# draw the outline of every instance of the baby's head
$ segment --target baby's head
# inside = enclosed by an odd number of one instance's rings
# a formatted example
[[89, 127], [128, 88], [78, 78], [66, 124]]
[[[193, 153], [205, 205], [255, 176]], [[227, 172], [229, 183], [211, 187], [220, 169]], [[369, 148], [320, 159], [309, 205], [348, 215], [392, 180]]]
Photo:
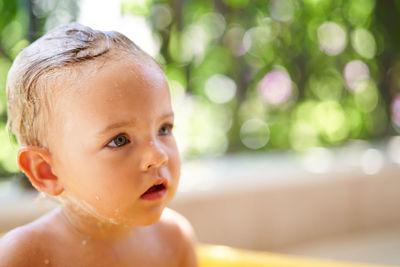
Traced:
[[21, 145], [46, 146], [46, 125], [51, 113], [50, 100], [60, 89], [57, 83], [57, 78], [69, 77], [77, 67], [92, 65], [91, 68], [105, 61], [109, 60], [111, 51], [116, 50], [151, 60], [153, 59], [145, 53], [126, 37], [117, 32], [109, 32], [97, 31], [77, 23], [73, 23], [56, 28], [20, 52], [13, 64], [8, 76], [7, 83], [8, 109], [8, 127], [16, 136]]
[[157, 63], [121, 33], [96, 31], [75, 23], [56, 28], [20, 52], [9, 72], [7, 84], [9, 127], [16, 136], [21, 147], [17, 162], [37, 190], [50, 195], [61, 196], [67, 213], [76, 214], [114, 223], [148, 224], [157, 220], [166, 204], [174, 194], [178, 183], [180, 162], [174, 138], [171, 133], [173, 117], [168, 86], [164, 75]]

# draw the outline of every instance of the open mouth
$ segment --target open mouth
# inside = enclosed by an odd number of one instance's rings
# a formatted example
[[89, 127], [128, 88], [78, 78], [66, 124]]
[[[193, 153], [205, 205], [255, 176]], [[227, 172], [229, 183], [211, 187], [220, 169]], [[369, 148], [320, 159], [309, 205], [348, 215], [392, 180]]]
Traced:
[[152, 186], [145, 192], [141, 195], [141, 199], [150, 200], [154, 200], [159, 199], [163, 197], [166, 191], [166, 186], [164, 183], [160, 183]]

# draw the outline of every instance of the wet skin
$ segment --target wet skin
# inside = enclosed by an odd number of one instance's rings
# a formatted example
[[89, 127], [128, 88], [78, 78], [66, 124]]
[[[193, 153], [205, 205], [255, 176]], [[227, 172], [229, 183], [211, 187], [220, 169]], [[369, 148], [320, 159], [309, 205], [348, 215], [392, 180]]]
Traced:
[[[62, 91], [55, 106], [55, 115], [52, 120], [56, 126], [48, 134], [53, 163], [53, 172], [61, 180], [64, 190], [61, 196], [65, 201], [63, 212], [80, 227], [85, 228], [84, 224], [88, 221], [91, 232], [93, 227], [91, 221], [114, 225], [148, 225], [158, 220], [164, 207], [175, 193], [179, 177], [180, 161], [175, 141], [172, 133], [173, 117], [168, 86], [165, 77], [157, 65], [152, 62], [142, 62], [131, 56], [122, 59], [107, 62], [93, 73], [82, 70], [77, 83], [72, 83], [70, 88]], [[144, 193], [157, 183], [163, 185], [163, 190], [158, 190], [158, 197], [151, 199], [146, 198]]]
[[[111, 57], [107, 60], [98, 65], [77, 68], [74, 77], [59, 77], [56, 82], [60, 87], [52, 98], [54, 102], [46, 134], [49, 154], [48, 167], [60, 192], [61, 208], [32, 223], [11, 232], [0, 243], [0, 248], [7, 247], [9, 261], [18, 266], [35, 266], [45, 264], [49, 266], [133, 266], [197, 266], [194, 251], [194, 236], [190, 224], [181, 216], [165, 207], [175, 194], [179, 179], [180, 161], [175, 141], [171, 131], [173, 126], [173, 117], [168, 86], [164, 74], [154, 62], [127, 54]], [[12, 258], [16, 254], [32, 256]]]

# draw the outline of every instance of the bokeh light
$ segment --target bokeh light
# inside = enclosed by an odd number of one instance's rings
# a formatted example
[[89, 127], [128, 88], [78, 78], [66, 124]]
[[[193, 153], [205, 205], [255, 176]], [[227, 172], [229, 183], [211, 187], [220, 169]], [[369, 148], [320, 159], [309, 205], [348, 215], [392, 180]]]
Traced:
[[261, 26], [253, 27], [246, 31], [243, 37], [243, 47], [246, 52], [250, 52], [256, 55], [261, 54], [259, 53], [265, 52], [266, 46], [270, 44], [273, 41], [277, 34], [276, 30], [273, 27], [270, 21], [268, 21]]
[[289, 76], [286, 71], [280, 70], [273, 70], [265, 75], [258, 85], [258, 92], [259, 94], [265, 102], [275, 105], [284, 103], [291, 97], [292, 93], [292, 82]]
[[204, 14], [200, 19], [199, 22], [207, 32], [209, 37], [213, 39], [217, 39], [221, 37], [225, 31], [226, 23], [225, 18], [219, 13], [213, 12], [212, 12]]
[[393, 99], [391, 106], [391, 116], [392, 122], [393, 122], [395, 126], [398, 131], [400, 130], [400, 94], [396, 94], [394, 98]]
[[321, 144], [318, 138], [318, 133], [316, 129], [312, 123], [311, 122], [303, 121], [297, 121], [293, 123], [292, 122], [289, 139], [292, 148], [296, 151], [303, 151], [308, 149], [311, 147], [319, 146]]
[[364, 129], [363, 129], [365, 122], [364, 118], [365, 114], [354, 104], [356, 103], [350, 103], [352, 104], [348, 104], [343, 108], [345, 108], [346, 116], [349, 128], [349, 137], [355, 139], [360, 138], [362, 133]]
[[379, 99], [379, 95], [378, 90], [375, 83], [373, 81], [369, 80], [367, 81], [359, 82], [354, 93], [354, 96], [355, 102], [358, 108], [365, 112], [370, 112], [374, 110], [378, 103]]
[[236, 85], [234, 81], [228, 77], [224, 75], [219, 74], [215, 74], [207, 80], [205, 86], [205, 90], [206, 94], [210, 100], [216, 103], [221, 104], [231, 101], [234, 97], [236, 93]]
[[344, 2], [344, 9], [343, 7], [344, 14], [347, 20], [354, 25], [363, 26], [361, 25], [366, 25], [371, 19], [371, 13], [373, 12], [375, 5], [375, 0], [348, 0]]
[[233, 55], [238, 56], [245, 54], [246, 50], [243, 43], [243, 39], [245, 32], [245, 31], [242, 27], [236, 26], [228, 30], [224, 37], [224, 41], [226, 44], [230, 49], [233, 54]]
[[256, 118], [245, 121], [242, 125], [240, 129], [240, 137], [242, 142], [247, 148], [254, 149], [259, 149], [263, 147], [268, 143], [270, 136], [270, 130], [267, 123], [260, 119]]
[[269, 8], [271, 13], [272, 18], [279, 21], [286, 22], [290, 21], [293, 18], [295, 9], [292, 0], [271, 0], [269, 4]]
[[[105, 30], [120, 29], [121, 15], [121, 10], [124, 14], [128, 11], [139, 11], [138, 15], [139, 14], [147, 14], [149, 9], [149, 5], [143, 8], [142, 3], [137, 3], [136, 1], [122, 0], [113, 1], [101, 0], [97, 0], [96, 3], [95, 12], [93, 12], [93, 0], [79, 0], [80, 10], [78, 17], [78, 22], [87, 25], [91, 25], [91, 27]], [[132, 26], [135, 25], [134, 28], [136, 28], [136, 24], [129, 24], [131, 28], [128, 32], [129, 34], [133, 32]], [[146, 11], [140, 12], [141, 8], [142, 8]], [[133, 16], [131, 17], [139, 18], [139, 16]], [[63, 2], [54, 0], [56, 1], [51, 2]], [[141, 32], [144, 29], [140, 29]]]
[[346, 65], [343, 72], [344, 79], [346, 83], [348, 89], [352, 91], [356, 90], [360, 83], [369, 80], [370, 76], [369, 68], [368, 67], [363, 61], [359, 60], [353, 60], [346, 64]]
[[365, 29], [360, 28], [354, 31], [351, 36], [351, 43], [355, 51], [361, 56], [367, 59], [370, 59], [374, 57], [376, 53], [376, 44], [375, 39], [371, 32]]
[[267, 111], [267, 108], [264, 101], [263, 101], [258, 97], [247, 98], [243, 103], [242, 102], [239, 111], [240, 120], [243, 121], [251, 119], [255, 117], [260, 118], [264, 118], [265, 115]]
[[206, 99], [196, 96], [190, 96], [185, 94], [185, 98], [177, 98], [178, 102], [174, 104], [175, 112], [175, 122], [174, 133], [176, 137], [180, 151], [184, 157], [195, 157], [201, 155], [215, 156], [224, 154], [228, 147], [228, 141], [226, 133], [230, 128], [232, 124], [231, 117], [231, 111], [228, 107], [221, 105], [210, 105]]
[[331, 170], [333, 164], [334, 158], [332, 151], [322, 147], [313, 147], [308, 150], [303, 154], [301, 159], [302, 163], [307, 170], [314, 173], [325, 173]]
[[[47, 30], [50, 30], [58, 26], [59, 25], [68, 23], [74, 19], [70, 12], [66, 9], [69, 7], [65, 6], [66, 7], [62, 8], [59, 6], [57, 6], [57, 7], [49, 16], [46, 21], [46, 25], [45, 25]], [[59, 3], [63, 3], [62, 1]]]
[[[136, 16], [145, 16], [149, 14], [151, 8], [152, 0], [117, 0], [111, 2], [117, 2], [121, 1], [122, 3], [122, 10], [128, 13], [132, 14]], [[97, 0], [96, 2], [106, 1], [109, 2], [111, 1], [103, 0]]]
[[377, 173], [382, 169], [384, 160], [383, 156], [381, 151], [375, 149], [369, 148], [371, 149], [368, 149], [362, 154], [361, 159], [361, 167], [364, 173], [369, 175], [373, 175]]
[[1, 33], [1, 44], [3, 48], [3, 49], [12, 50], [14, 46], [18, 43], [18, 41], [24, 38], [23, 26], [21, 22], [16, 20], [10, 22], [3, 30]]
[[203, 60], [207, 43], [209, 41], [209, 37], [206, 32], [202, 25], [196, 24], [191, 24], [185, 28], [182, 34], [181, 41], [182, 43], [180, 49], [177, 50], [178, 55], [177, 59], [182, 62], [189, 62], [193, 60], [198, 64]]
[[312, 147], [316, 147], [321, 145], [318, 135], [318, 130], [315, 124], [313, 115], [316, 107], [318, 103], [316, 101], [312, 101], [308, 100], [310, 101], [305, 101], [297, 105], [292, 115], [292, 119], [293, 123], [291, 124], [289, 136], [289, 141], [293, 150], [297, 151], [304, 151]]
[[326, 69], [321, 73], [313, 73], [309, 79], [308, 84], [308, 88], [318, 99], [323, 100], [336, 100], [336, 101], [340, 100], [343, 94], [343, 83], [341, 75], [337, 70], [330, 68], [332, 69]]
[[318, 38], [319, 46], [320, 50], [324, 52], [328, 55], [333, 56], [340, 54], [345, 48], [347, 44], [347, 36], [345, 31], [342, 26], [334, 22], [324, 22], [318, 29]]
[[163, 30], [164, 29], [169, 25], [171, 24], [172, 20], [172, 11], [169, 5], [167, 4], [156, 4], [150, 8], [150, 14], [154, 22], [154, 26], [159, 30]]
[[320, 134], [330, 143], [337, 143], [345, 139], [349, 132], [349, 127], [346, 119], [346, 115], [342, 107], [338, 102], [332, 101], [326, 101], [318, 104], [315, 108], [313, 113], [314, 121]]
[[398, 164], [400, 164], [400, 136], [395, 136], [391, 138], [390, 138], [387, 149], [389, 158], [394, 162]]

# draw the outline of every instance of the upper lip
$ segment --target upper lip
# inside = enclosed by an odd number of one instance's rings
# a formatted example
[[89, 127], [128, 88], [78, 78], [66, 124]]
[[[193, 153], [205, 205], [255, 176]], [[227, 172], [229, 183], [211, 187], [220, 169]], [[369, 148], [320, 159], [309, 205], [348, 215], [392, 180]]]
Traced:
[[156, 179], [145, 191], [142, 195], [146, 193], [149, 189], [153, 187], [153, 186], [162, 185], [166, 188], [167, 188], [168, 184], [168, 180], [164, 177], [160, 177]]

